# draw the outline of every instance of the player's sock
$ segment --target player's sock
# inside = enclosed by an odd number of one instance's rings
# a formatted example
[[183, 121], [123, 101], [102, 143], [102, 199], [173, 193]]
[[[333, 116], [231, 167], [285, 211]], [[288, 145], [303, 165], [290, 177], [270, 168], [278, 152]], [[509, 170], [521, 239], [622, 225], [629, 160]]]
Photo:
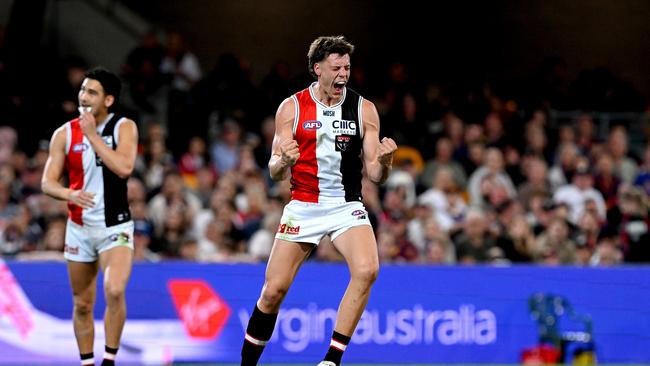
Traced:
[[114, 366], [115, 364], [115, 358], [118, 351], [118, 348], [112, 348], [108, 346], [105, 346], [105, 350], [102, 363], [101, 366]]
[[266, 344], [272, 335], [278, 314], [267, 314], [262, 312], [256, 305], [247, 327], [245, 338], [241, 353], [242, 358], [241, 365], [244, 366], [252, 366], [256, 365], [263, 351]]
[[351, 337], [343, 335], [335, 331], [334, 330], [328, 351], [323, 361], [329, 361], [334, 362], [337, 366], [340, 365], [342, 356], [348, 345], [350, 341]]
[[80, 354], [81, 364], [82, 366], [93, 365], [94, 365], [94, 353], [92, 352], [84, 354]]

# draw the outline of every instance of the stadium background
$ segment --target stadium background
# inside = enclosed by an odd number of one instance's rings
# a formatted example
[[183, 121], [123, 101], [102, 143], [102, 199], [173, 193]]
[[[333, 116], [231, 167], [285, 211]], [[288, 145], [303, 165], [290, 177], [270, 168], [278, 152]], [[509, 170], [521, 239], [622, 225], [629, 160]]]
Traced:
[[[347, 355], [357, 362], [399, 362], [400, 354], [412, 354], [411, 363], [517, 363], [527, 348], [529, 361], [554, 351], [534, 346], [543, 334], [528, 311], [534, 294], [560, 295], [580, 313], [592, 315], [596, 357], [602, 362], [649, 363], [648, 300], [650, 153], [648, 146], [648, 103], [650, 92], [649, 3], [636, 1], [516, 2], [448, 2], [431, 4], [336, 0], [320, 5], [296, 1], [261, 2], [163, 1], [57, 0], [4, 1], [0, 1], [0, 219], [3, 279], [13, 273], [18, 287], [9, 284], [0, 289], [0, 331], [19, 345], [4, 340], [12, 364], [35, 355], [23, 349], [37, 331], [16, 327], [16, 309], [28, 310], [27, 318], [39, 325], [38, 311], [68, 321], [70, 311], [65, 276], [44, 283], [26, 274], [65, 273], [60, 263], [66, 207], [43, 196], [38, 188], [48, 141], [55, 128], [75, 115], [76, 93], [82, 70], [100, 63], [124, 76], [123, 111], [139, 123], [142, 143], [136, 178], [130, 184], [130, 198], [137, 222], [138, 263], [129, 297], [160, 303], [160, 319], [182, 318], [171, 284], [175, 280], [205, 281], [238, 312], [255, 298], [265, 258], [288, 187], [270, 182], [264, 169], [268, 156], [270, 119], [282, 98], [308, 85], [305, 54], [310, 41], [322, 34], [344, 34], [356, 45], [351, 86], [378, 105], [384, 134], [395, 137], [402, 147], [389, 183], [378, 189], [366, 185], [364, 195], [375, 224], [384, 271], [380, 280], [385, 282], [373, 296], [377, 320], [387, 327], [391, 314], [423, 304], [430, 310], [489, 309], [497, 315], [498, 344], [489, 349], [466, 339], [465, 346], [420, 351], [417, 347], [393, 345], [368, 349], [378, 357]], [[602, 198], [604, 213], [591, 203], [578, 207], [564, 203], [558, 191], [588, 179]], [[338, 253], [325, 241], [313, 255], [306, 278], [335, 267], [334, 272], [345, 274]], [[238, 349], [224, 336], [237, 338], [238, 316], [233, 313], [224, 327], [232, 332], [214, 339], [214, 347], [228, 356], [208, 352], [204, 360], [234, 362]], [[289, 305], [309, 312], [310, 306], [334, 307], [339, 288], [328, 289], [333, 294], [324, 300], [308, 290], [299, 290]], [[268, 356], [272, 362], [307, 362], [324, 347], [316, 341], [298, 357], [279, 352]], [[589, 362], [592, 344], [581, 334], [563, 334], [588, 351], [569, 355], [567, 361]], [[504, 270], [527, 279], [539, 277], [526, 292], [501, 277]], [[432, 291], [420, 293], [396, 284], [419, 275]], [[138, 319], [157, 320], [146, 313], [148, 302], [133, 302], [129, 310]], [[476, 270], [487, 283], [467, 287]], [[155, 291], [136, 284], [169, 281]], [[40, 300], [43, 289], [58, 289], [49, 301]], [[183, 79], [173, 72], [181, 59]], [[617, 296], [603, 296], [599, 285]], [[23, 290], [29, 301], [18, 301]], [[142, 48], [149, 33], [151, 44]]]

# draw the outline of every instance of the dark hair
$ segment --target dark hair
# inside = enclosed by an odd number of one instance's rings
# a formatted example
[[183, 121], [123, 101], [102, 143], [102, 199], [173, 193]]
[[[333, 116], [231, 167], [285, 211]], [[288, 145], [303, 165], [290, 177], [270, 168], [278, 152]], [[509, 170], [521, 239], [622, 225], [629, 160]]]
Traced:
[[354, 46], [346, 40], [344, 36], [320, 36], [311, 43], [308, 53], [308, 69], [310, 74], [317, 79], [317, 76], [314, 71], [314, 65], [328, 57], [331, 54], [336, 54], [343, 55], [347, 54], [351, 55], [354, 50]]
[[114, 104], [110, 107], [115, 107], [118, 103], [120, 98], [121, 88], [121, 82], [118, 76], [115, 74], [102, 67], [97, 67], [90, 70], [85, 73], [85, 77], [89, 79], [97, 80], [102, 86], [104, 90], [105, 95], [112, 95], [114, 98]]

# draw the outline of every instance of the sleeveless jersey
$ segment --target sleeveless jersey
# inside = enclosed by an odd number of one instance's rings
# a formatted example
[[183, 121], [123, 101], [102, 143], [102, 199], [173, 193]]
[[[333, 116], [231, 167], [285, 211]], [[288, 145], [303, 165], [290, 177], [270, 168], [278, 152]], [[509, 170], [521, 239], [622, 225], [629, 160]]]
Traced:
[[335, 105], [327, 106], [317, 100], [312, 89], [313, 85], [293, 95], [295, 110], [293, 129], [293, 135], [299, 146], [300, 157], [291, 169], [292, 199], [307, 202], [348, 202], [361, 200], [363, 122], [362, 117], [362, 97], [351, 89], [344, 88], [341, 100]]
[[[100, 157], [96, 154], [87, 138], [83, 135], [78, 118], [65, 123], [66, 137], [66, 149], [65, 166], [68, 173], [69, 183], [69, 188], [75, 190], [82, 190], [95, 193], [95, 207], [85, 209], [68, 202], [69, 216], [70, 220], [80, 225], [92, 227], [108, 227], [129, 221], [131, 217], [127, 200], [127, 179], [123, 179], [118, 176], [107, 167], [103, 165]], [[107, 122], [99, 126], [97, 130], [106, 145], [115, 150], [119, 140], [119, 127], [126, 119], [110, 113]]]

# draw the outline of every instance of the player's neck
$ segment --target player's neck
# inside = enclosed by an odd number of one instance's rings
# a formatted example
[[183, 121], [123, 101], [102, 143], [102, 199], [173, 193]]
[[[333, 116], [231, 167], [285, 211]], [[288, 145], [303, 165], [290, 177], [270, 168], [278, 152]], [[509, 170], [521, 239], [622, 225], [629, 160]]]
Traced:
[[110, 114], [109, 112], [105, 112], [100, 114], [95, 117], [96, 123], [95, 121], [96, 127], [98, 127], [102, 125], [107, 122], [108, 118]]
[[338, 103], [341, 99], [341, 96], [333, 96], [329, 94], [327, 90], [320, 85], [320, 83], [316, 82], [313, 87], [314, 94], [317, 99], [323, 104], [327, 106], [331, 106]]

